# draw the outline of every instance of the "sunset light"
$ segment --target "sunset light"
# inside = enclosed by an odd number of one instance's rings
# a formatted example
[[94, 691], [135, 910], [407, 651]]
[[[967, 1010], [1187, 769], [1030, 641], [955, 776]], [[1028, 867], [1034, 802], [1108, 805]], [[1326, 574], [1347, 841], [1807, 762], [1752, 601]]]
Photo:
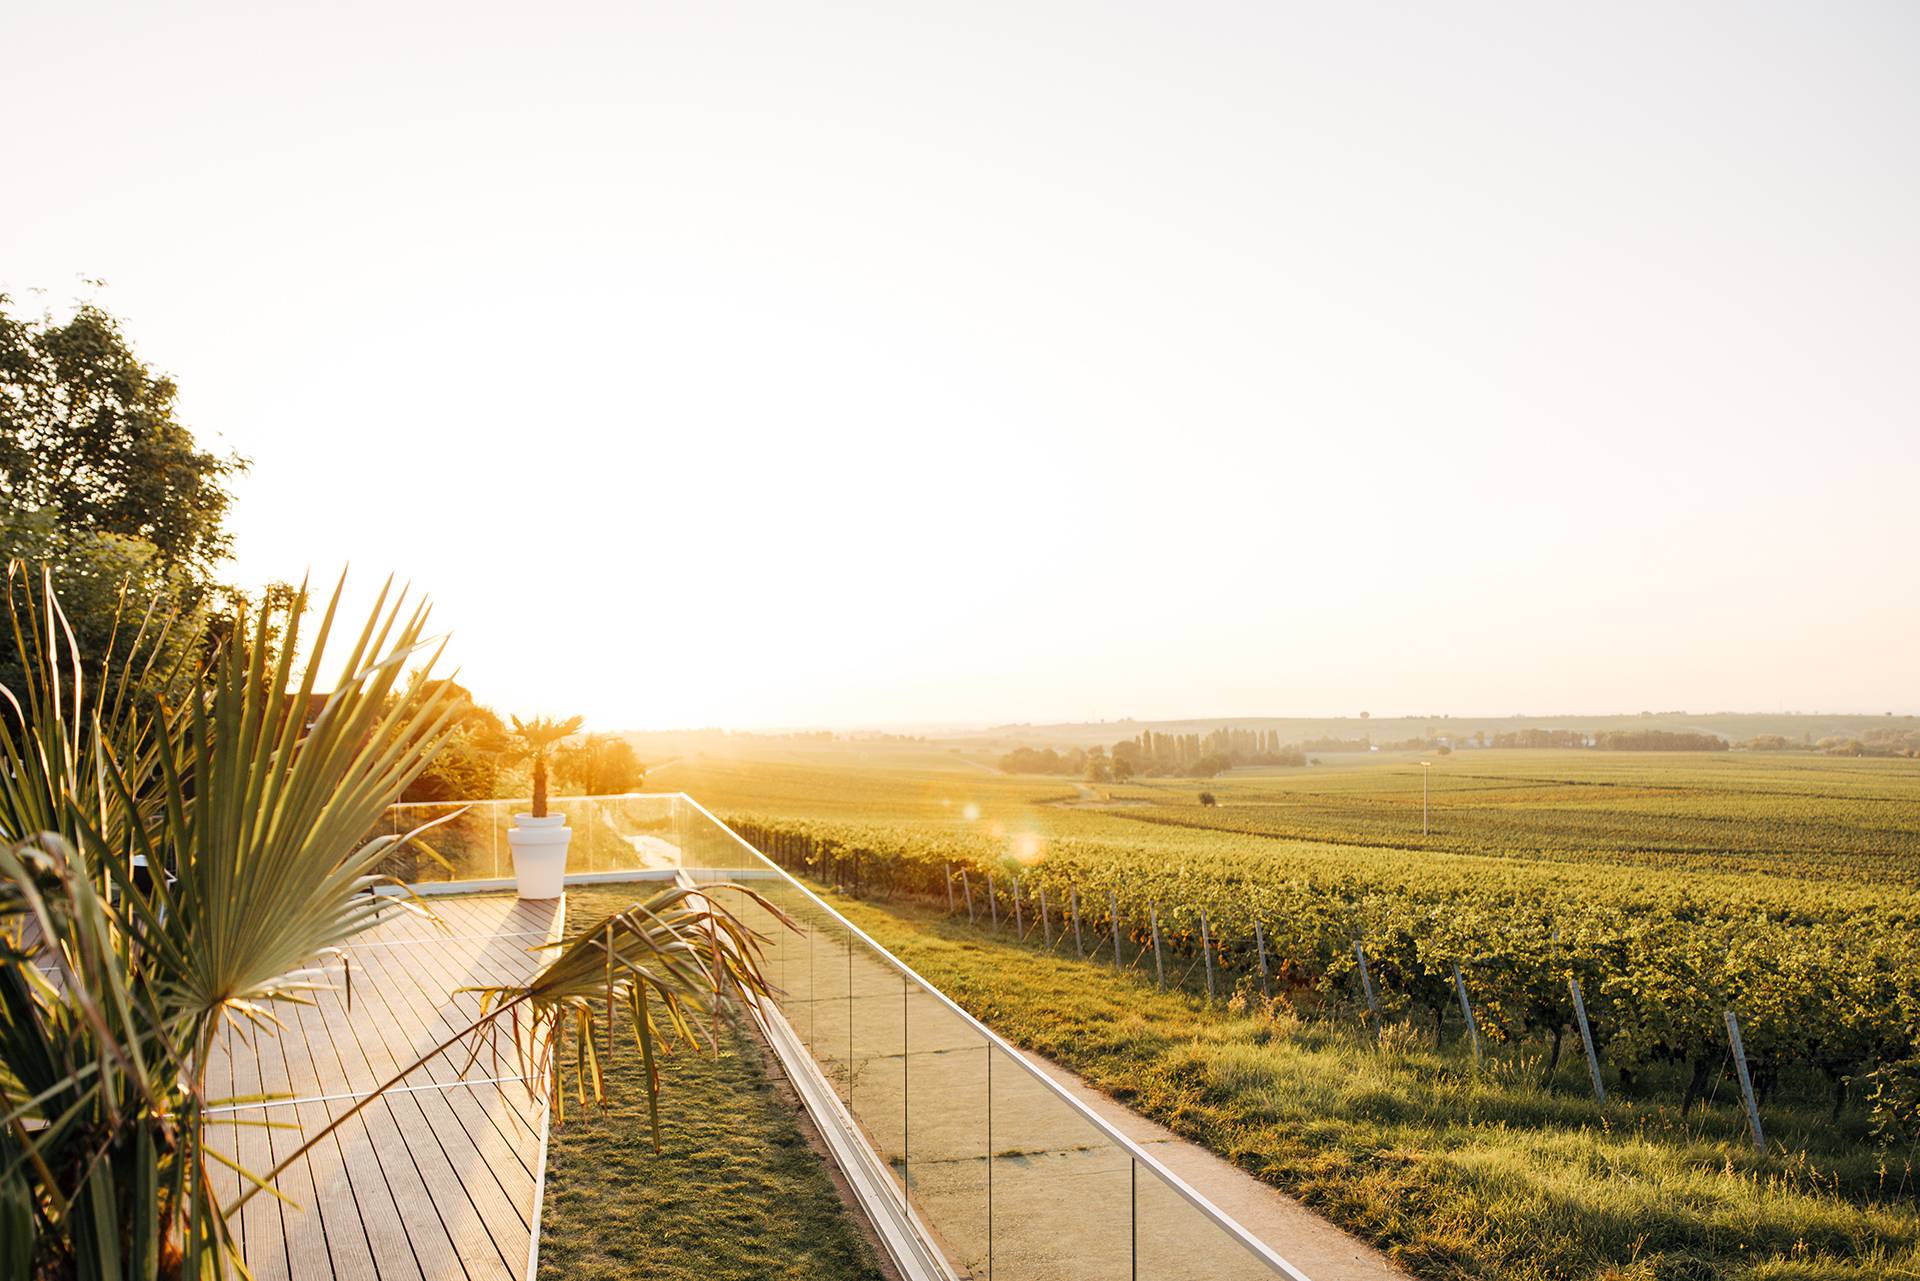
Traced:
[[276, 4], [15, 0], [0, 6], [0, 103], [8, 113], [0, 274], [0, 1281], [1882, 1281], [1920, 1273], [1920, 6], [1888, 0], [1618, 4], [1005, 0]]

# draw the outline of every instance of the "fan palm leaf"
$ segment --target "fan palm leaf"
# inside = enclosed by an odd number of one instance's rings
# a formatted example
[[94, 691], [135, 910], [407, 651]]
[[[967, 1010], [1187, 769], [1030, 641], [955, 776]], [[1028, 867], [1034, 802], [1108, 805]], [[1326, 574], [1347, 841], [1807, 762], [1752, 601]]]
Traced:
[[377, 863], [406, 836], [365, 837], [441, 742], [450, 711], [440, 685], [404, 685], [407, 667], [439, 657], [425, 638], [427, 611], [387, 586], [352, 644], [330, 693], [316, 693], [342, 590], [336, 587], [297, 677], [303, 587], [277, 636], [268, 615], [235, 619], [232, 641], [185, 681], [141, 666], [158, 648], [137, 644], [124, 669], [99, 672], [102, 689], [86, 692], [84, 664], [50, 587], [23, 602], [9, 575], [11, 632], [30, 678], [20, 695], [7, 690], [0, 725], [0, 835], [0, 915], [10, 922], [0, 1000], [0, 1209], [23, 1228], [35, 1269], [53, 1276], [216, 1275], [237, 1258], [208, 1170], [233, 1160], [209, 1145], [200, 1122], [212, 1045], [227, 1021], [271, 1019], [270, 1002], [303, 999], [318, 982], [314, 962], [373, 921]]

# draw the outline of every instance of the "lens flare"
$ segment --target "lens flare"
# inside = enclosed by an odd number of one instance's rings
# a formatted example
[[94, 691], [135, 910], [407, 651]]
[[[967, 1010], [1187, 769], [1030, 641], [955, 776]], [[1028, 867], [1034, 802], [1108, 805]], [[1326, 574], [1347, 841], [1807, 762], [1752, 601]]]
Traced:
[[1030, 831], [1022, 831], [1014, 834], [1009, 843], [1009, 853], [1014, 860], [1024, 865], [1031, 865], [1038, 862], [1043, 858], [1045, 850], [1045, 839], [1038, 833]]

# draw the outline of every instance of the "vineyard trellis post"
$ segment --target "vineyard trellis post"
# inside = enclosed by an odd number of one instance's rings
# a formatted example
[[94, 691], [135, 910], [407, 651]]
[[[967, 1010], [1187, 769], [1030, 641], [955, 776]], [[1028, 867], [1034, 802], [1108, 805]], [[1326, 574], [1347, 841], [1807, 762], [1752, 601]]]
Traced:
[[1071, 916], [1076, 946], [1076, 954], [1079, 959], [1085, 960], [1085, 953], [1077, 892], [1077, 886], [1070, 885], [1070, 902]]
[[1199, 911], [1202, 950], [1205, 972], [1208, 1002], [1212, 1004], [1216, 995], [1211, 940], [1206, 910], [1203, 906]]
[[1021, 896], [1021, 885], [1020, 880], [1017, 876], [1012, 879], [1012, 895], [1015, 917], [1017, 941], [1024, 942], [1025, 934]]
[[1726, 1008], [1725, 1015], [1732, 1054], [1742, 1092], [1753, 1143], [1757, 1153], [1764, 1157], [1767, 1151], [1761, 1120], [1744, 1050], [1737, 1017], [1732, 1008]]
[[987, 891], [990, 913], [991, 931], [997, 934], [999, 929], [997, 901], [997, 897], [993, 872], [990, 869], [987, 873]]
[[1263, 999], [1271, 999], [1270, 974], [1263, 929], [1258, 917], [1254, 923], [1256, 939], [1259, 972]]
[[950, 917], [955, 911], [955, 903], [953, 887], [953, 877], [951, 863], [947, 861], [944, 865], [947, 903], [947, 913]]
[[1110, 911], [1113, 933], [1113, 942], [1114, 964], [1116, 971], [1122, 967], [1121, 951], [1121, 925], [1117, 905], [1117, 896], [1115, 892], [1110, 890], [1109, 895]]
[[1381, 1032], [1381, 1018], [1375, 993], [1362, 944], [1356, 939], [1354, 949], [1370, 1017], [1377, 1039]]
[[1458, 961], [1452, 964], [1452, 975], [1469, 1034], [1476, 1065], [1483, 1065], [1483, 1051], [1475, 1017], [1464, 984], [1463, 974]]
[[977, 924], [976, 911], [970, 887], [970, 880], [967, 869], [963, 866], [961, 873], [962, 886], [970, 924]]
[[1052, 948], [1053, 942], [1052, 925], [1047, 901], [1046, 882], [1043, 880], [1040, 886], [1038, 905], [1042, 920], [1044, 944], [1048, 949]]
[[1150, 920], [1155, 961], [1156, 985], [1157, 989], [1164, 989], [1164, 966], [1161, 933], [1157, 917], [1157, 903], [1150, 903]]
[[1584, 1004], [1582, 989], [1577, 978], [1569, 977], [1569, 988], [1580, 1035], [1582, 1039], [1596, 1100], [1601, 1105], [1605, 1105], [1605, 1090], [1592, 1034]]

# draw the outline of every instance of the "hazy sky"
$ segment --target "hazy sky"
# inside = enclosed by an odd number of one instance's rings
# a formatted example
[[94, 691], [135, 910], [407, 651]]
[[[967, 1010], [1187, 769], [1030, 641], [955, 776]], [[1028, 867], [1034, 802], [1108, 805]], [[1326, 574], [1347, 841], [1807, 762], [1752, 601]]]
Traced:
[[586, 711], [597, 726], [856, 724], [1172, 715], [1920, 708], [1920, 15], [1914, 4], [808, 4], [103, 4], [9, 0], [0, 9], [0, 99], [10, 124], [0, 184], [0, 286], [34, 306], [64, 307], [97, 275], [145, 357], [179, 377], [189, 424], [254, 459], [235, 514], [241, 580], [397, 570], [434, 595], [468, 683], [502, 710]]

